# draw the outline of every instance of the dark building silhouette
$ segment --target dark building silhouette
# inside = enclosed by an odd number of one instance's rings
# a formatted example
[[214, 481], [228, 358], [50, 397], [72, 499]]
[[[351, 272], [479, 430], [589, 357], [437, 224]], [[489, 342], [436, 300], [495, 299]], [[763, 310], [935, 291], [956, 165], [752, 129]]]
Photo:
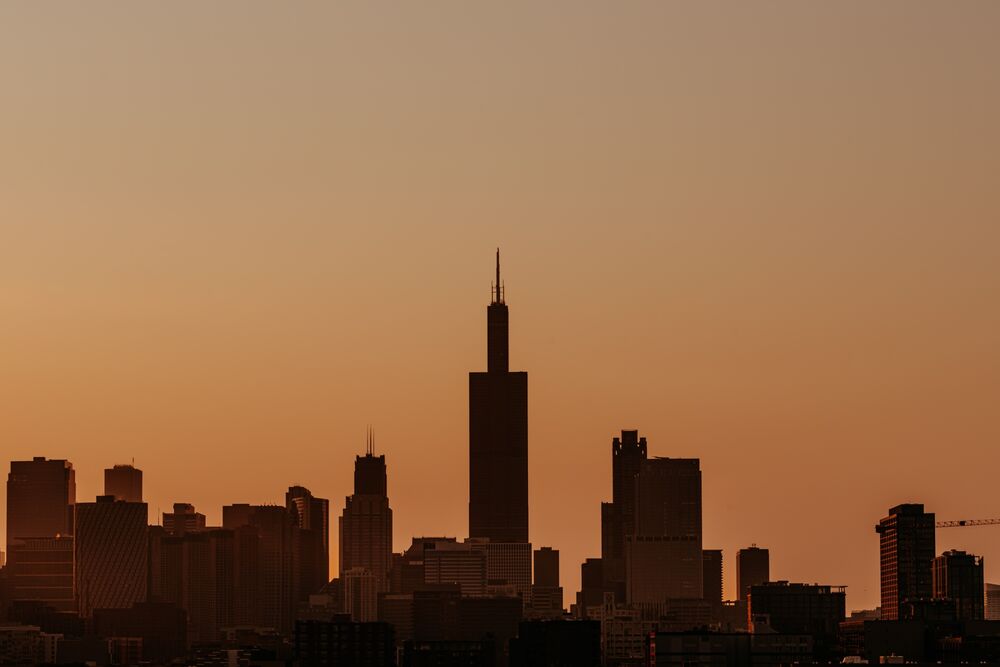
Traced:
[[896, 620], [902, 618], [901, 610], [905, 602], [930, 599], [933, 595], [932, 562], [935, 556], [935, 514], [925, 512], [923, 504], [902, 504], [892, 508], [876, 527], [876, 531], [880, 536], [880, 575], [882, 620]]
[[340, 665], [356, 667], [394, 667], [396, 663], [394, 633], [391, 625], [380, 622], [353, 622], [343, 619], [328, 621], [309, 620], [296, 622], [294, 636], [296, 664], [311, 667], [322, 667]]
[[601, 627], [599, 622], [586, 620], [542, 620], [520, 622], [517, 638], [510, 641], [510, 667], [601, 667]]
[[703, 599], [708, 601], [721, 603], [723, 599], [723, 557], [722, 550], [716, 549], [710, 550], [703, 550]]
[[509, 314], [500, 277], [499, 254], [498, 250], [493, 299], [487, 310], [488, 358], [487, 372], [472, 372], [469, 377], [470, 479], [469, 536], [473, 538], [486, 538], [494, 542], [528, 542], [528, 459], [527, 372], [510, 372], [508, 341]]
[[163, 527], [168, 535], [183, 535], [189, 532], [202, 531], [206, 529], [206, 518], [204, 514], [197, 512], [192, 504], [186, 503], [174, 503], [172, 513], [163, 513], [162, 520]]
[[577, 593], [576, 602], [576, 614], [581, 618], [586, 618], [588, 614], [587, 608], [603, 605], [605, 592], [612, 592], [607, 585], [603, 570], [603, 558], [588, 558], [581, 565], [581, 590]]
[[130, 502], [143, 502], [143, 475], [141, 470], [131, 465], [116, 465], [104, 470], [104, 495], [114, 496], [118, 500]]
[[392, 558], [392, 513], [387, 494], [387, 473], [384, 455], [374, 456], [374, 436], [369, 432], [365, 457], [357, 456], [355, 462], [355, 493], [345, 499], [345, 506], [339, 522], [340, 550], [339, 570], [342, 578], [345, 572], [359, 568], [367, 569], [375, 578], [377, 592], [389, 591], [389, 577]]
[[769, 566], [769, 550], [755, 545], [737, 551], [737, 591], [740, 600], [745, 602], [752, 586], [764, 584], [770, 580]]
[[450, 640], [444, 641], [413, 641], [404, 642], [402, 654], [401, 667], [497, 667], [495, 642], [491, 640], [477, 641]]
[[962, 551], [950, 550], [934, 558], [932, 568], [933, 595], [935, 599], [945, 600], [954, 605], [955, 618], [960, 621], [984, 619], [985, 606], [984, 599], [985, 586], [983, 558]]
[[76, 503], [75, 566], [75, 578], [80, 614], [88, 618], [95, 609], [118, 609], [127, 608], [146, 599], [148, 551], [147, 536], [148, 509], [146, 504], [114, 500], [114, 496], [98, 496], [94, 503]]
[[702, 520], [700, 463], [698, 459], [657, 458], [643, 461], [635, 483], [635, 535], [626, 535], [626, 594], [629, 602], [656, 603], [671, 599], [701, 599], [703, 592]]
[[637, 430], [623, 430], [620, 438], [614, 438], [612, 444], [612, 503], [602, 503], [602, 559], [605, 584], [615, 591], [620, 601], [625, 601], [625, 544], [626, 536], [635, 534], [635, 501], [636, 479], [643, 464], [647, 459], [647, 445], [645, 437], [640, 438]]
[[[71, 463], [65, 460], [49, 460], [42, 457], [36, 457], [30, 461], [11, 461], [7, 485], [7, 501], [6, 544], [10, 545], [15, 538], [50, 538], [59, 535], [73, 534], [73, 508], [76, 498], [75, 473]], [[13, 556], [7, 557], [13, 564]]]
[[563, 590], [559, 583], [559, 551], [548, 547], [543, 547], [534, 551], [534, 568], [530, 610], [533, 617], [540, 618], [554, 618], [560, 616], [563, 610]]
[[560, 586], [559, 575], [559, 551], [555, 550], [550, 547], [543, 547], [534, 551], [534, 584], [539, 586], [556, 587]]
[[327, 499], [314, 497], [309, 490], [301, 486], [291, 486], [286, 493], [286, 508], [292, 514], [293, 520], [298, 529], [296, 534], [299, 543], [295, 551], [297, 559], [294, 565], [298, 573], [299, 589], [296, 594], [297, 600], [301, 601], [307, 599], [309, 595], [319, 592], [329, 581], [329, 503]]
[[17, 538], [8, 544], [10, 562], [6, 570], [9, 577], [10, 600], [15, 603], [19, 601], [33, 601], [50, 606], [57, 612], [77, 612], [74, 572], [74, 537], [69, 535], [61, 536]]
[[[293, 516], [284, 506], [235, 504], [223, 507], [223, 527], [232, 530], [248, 526], [256, 532], [259, 547], [256, 553], [256, 569], [259, 585], [256, 593], [258, 626], [274, 628], [280, 632], [290, 634], [293, 628], [294, 615], [297, 604], [298, 579], [294, 564], [297, 558], [295, 551], [299, 545], [296, 535], [298, 527]], [[246, 535], [253, 534], [247, 530]]]
[[748, 626], [751, 633], [758, 634], [778, 633], [796, 635], [808, 635], [814, 638], [814, 648], [820, 656], [826, 656], [836, 649], [840, 624], [845, 618], [846, 594], [842, 587], [811, 585], [781, 581], [751, 586], [748, 598]]
[[95, 609], [93, 615], [93, 627], [95, 636], [107, 639], [124, 637], [141, 639], [141, 653], [144, 660], [158, 661], [162, 664], [185, 655], [188, 641], [187, 630], [187, 618], [185, 612], [172, 604], [160, 602], [140, 602], [127, 609]]

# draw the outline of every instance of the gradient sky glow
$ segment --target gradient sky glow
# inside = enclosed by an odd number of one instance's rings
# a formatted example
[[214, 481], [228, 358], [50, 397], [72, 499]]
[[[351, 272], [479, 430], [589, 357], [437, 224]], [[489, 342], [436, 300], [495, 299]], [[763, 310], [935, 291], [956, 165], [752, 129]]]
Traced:
[[[942, 519], [1000, 517], [1000, 2], [883, 2], [387, 3], [1, 3], [0, 8], [0, 441], [4, 461], [40, 455], [73, 460], [81, 501], [101, 492], [102, 468], [132, 459], [143, 469], [151, 514], [183, 500], [220, 522], [223, 502], [281, 502], [287, 485], [303, 484], [341, 510], [369, 421], [387, 458], [397, 551], [415, 534], [466, 535], [468, 491], [467, 372], [486, 368], [486, 320], [494, 247], [501, 246], [511, 312], [511, 369], [529, 371], [531, 534], [534, 544], [558, 547], [567, 599], [579, 586], [579, 562], [600, 552], [599, 502], [610, 499], [610, 443], [622, 428], [639, 428], [654, 455], [702, 458], [705, 547], [725, 549], [726, 597], [734, 595], [735, 549], [753, 542], [771, 548], [773, 577], [848, 586], [849, 610], [878, 604], [877, 521], [893, 503], [921, 500]], [[938, 532], [938, 550], [963, 547], [985, 556], [987, 580], [1000, 582], [1000, 527]]]

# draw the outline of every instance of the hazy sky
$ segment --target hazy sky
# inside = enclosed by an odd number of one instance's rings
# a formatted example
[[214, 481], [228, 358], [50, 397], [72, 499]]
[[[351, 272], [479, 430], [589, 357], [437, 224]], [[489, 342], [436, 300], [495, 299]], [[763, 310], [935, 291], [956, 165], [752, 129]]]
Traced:
[[[999, 517], [1000, 368], [1000, 2], [957, 2], [507, 3], [1, 3], [0, 22], [0, 442], [4, 460], [42, 455], [73, 460], [81, 501], [100, 493], [103, 467], [133, 459], [143, 469], [151, 513], [188, 501], [217, 523], [226, 502], [281, 502], [288, 484], [305, 484], [340, 514], [369, 421], [387, 461], [397, 551], [419, 534], [467, 534], [467, 372], [486, 368], [485, 320], [495, 247], [501, 245], [511, 318], [511, 367], [529, 371], [531, 538], [560, 549], [567, 599], [579, 586], [579, 562], [600, 552], [599, 502], [610, 499], [610, 440], [623, 428], [638, 428], [655, 455], [702, 459], [705, 547], [725, 549], [726, 596], [733, 596], [735, 549], [753, 542], [770, 548], [774, 578], [847, 585], [849, 609], [878, 602], [878, 548], [873, 526], [891, 504], [921, 500], [942, 518]], [[988, 581], [1000, 581], [1000, 527], [940, 530], [937, 549], [967, 548], [985, 556]]]

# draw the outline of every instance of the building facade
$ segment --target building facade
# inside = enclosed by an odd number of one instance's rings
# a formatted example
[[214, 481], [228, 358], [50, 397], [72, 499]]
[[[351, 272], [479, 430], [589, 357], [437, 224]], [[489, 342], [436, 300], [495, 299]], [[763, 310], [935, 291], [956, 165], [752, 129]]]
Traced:
[[75, 566], [75, 580], [81, 616], [90, 617], [95, 609], [123, 609], [146, 599], [148, 545], [147, 541], [148, 513], [146, 504], [114, 500], [114, 496], [98, 496], [94, 503], [76, 503]]
[[901, 611], [906, 602], [931, 599], [933, 594], [932, 563], [935, 556], [935, 514], [925, 512], [923, 504], [901, 504], [890, 509], [887, 516], [880, 520], [875, 530], [880, 535], [880, 579], [882, 620], [901, 620]]
[[114, 496], [118, 500], [130, 502], [143, 502], [143, 472], [132, 465], [124, 465], [116, 465], [104, 470], [104, 495]]
[[983, 558], [962, 551], [950, 550], [934, 558], [932, 569], [933, 597], [938, 600], [946, 600], [954, 605], [956, 619], [960, 621], [985, 619], [985, 590]]
[[769, 563], [769, 551], [765, 548], [761, 548], [755, 545], [737, 551], [737, 591], [739, 599], [745, 602], [752, 586], [764, 584], [770, 580]]
[[339, 521], [340, 555], [339, 565], [341, 577], [348, 571], [357, 568], [363, 568], [374, 576], [378, 592], [389, 591], [389, 577], [392, 560], [392, 512], [387, 494], [387, 469], [384, 455], [374, 456], [374, 439], [370, 435], [365, 456], [357, 456], [355, 462], [355, 493], [345, 499], [345, 507]]

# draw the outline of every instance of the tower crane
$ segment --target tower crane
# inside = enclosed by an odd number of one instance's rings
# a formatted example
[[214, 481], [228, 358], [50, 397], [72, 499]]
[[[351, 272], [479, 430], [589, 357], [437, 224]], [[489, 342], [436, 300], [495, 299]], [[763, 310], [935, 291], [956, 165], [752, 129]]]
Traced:
[[935, 528], [967, 527], [970, 526], [979, 526], [1000, 525], [1000, 518], [994, 518], [992, 519], [955, 520], [951, 521], [939, 521], [935, 523]]

